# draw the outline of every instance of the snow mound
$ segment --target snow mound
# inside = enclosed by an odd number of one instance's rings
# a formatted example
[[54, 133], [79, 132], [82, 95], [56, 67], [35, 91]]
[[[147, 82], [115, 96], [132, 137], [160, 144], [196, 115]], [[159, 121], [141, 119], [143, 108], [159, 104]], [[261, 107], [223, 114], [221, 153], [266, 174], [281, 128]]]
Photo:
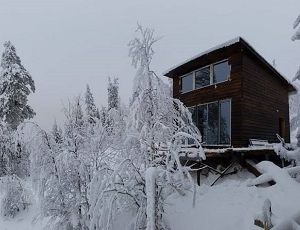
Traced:
[[[180, 230], [188, 228], [189, 230], [208, 229], [212, 230], [235, 229], [245, 230], [254, 229], [262, 229], [254, 225], [254, 220], [257, 215], [257, 213], [261, 211], [265, 201], [269, 199], [272, 204], [272, 212], [278, 217], [278, 220], [287, 220], [296, 215], [295, 220], [300, 209], [299, 203], [300, 195], [300, 184], [295, 181], [289, 174], [288, 170], [282, 169], [269, 162], [261, 162], [257, 167], [263, 173], [269, 173], [276, 182], [274, 186], [264, 187], [249, 186], [249, 181], [258, 179], [245, 170], [233, 175], [225, 177], [222, 182], [212, 187], [204, 186], [198, 186], [196, 207], [194, 209], [191, 202], [193, 194], [191, 193], [184, 197], [173, 195], [169, 198], [166, 210], [166, 216], [172, 230]], [[280, 225], [285, 223], [278, 222]], [[248, 177], [248, 180], [243, 179]]]

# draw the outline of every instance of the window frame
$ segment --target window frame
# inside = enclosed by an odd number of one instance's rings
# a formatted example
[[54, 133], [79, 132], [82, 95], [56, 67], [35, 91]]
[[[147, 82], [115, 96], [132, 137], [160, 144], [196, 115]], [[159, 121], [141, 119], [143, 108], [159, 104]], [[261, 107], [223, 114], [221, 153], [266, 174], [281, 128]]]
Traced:
[[[212, 71], [211, 64], [210, 64], [208, 65], [207, 65], [203, 67], [197, 69], [193, 71], [191, 72], [193, 72], [193, 76], [194, 80], [193, 90], [195, 90], [207, 87], [212, 85]], [[206, 68], [209, 67], [209, 79], [210, 77], [209, 81], [210, 81], [209, 85], [204, 86], [197, 88], [195, 88], [196, 84], [195, 86], [196, 80], [196, 72], [197, 72]]]
[[[212, 144], [202, 143], [203, 147], [204, 146], [210, 147], [208, 146], [215, 147], [222, 147], [220, 146], [228, 147], [232, 146], [232, 108], [232, 100], [231, 98], [227, 98], [225, 99], [217, 100], [208, 102], [206, 103], [201, 103], [187, 108], [194, 108], [200, 106], [206, 105], [207, 107], [207, 122], [208, 120], [208, 105], [214, 103], [218, 103], [219, 110], [218, 119], [218, 143], [220, 142], [220, 118], [221, 120], [220, 111], [221, 103], [224, 101], [230, 101], [229, 116], [230, 119], [229, 126], [230, 144]], [[203, 135], [201, 132], [202, 142], [203, 140]], [[196, 125], [197, 129], [198, 128], [198, 124], [193, 123]], [[197, 123], [198, 121], [198, 115], [197, 117]]]
[[[181, 94], [182, 94], [193, 91], [195, 88], [195, 73], [192, 72], [194, 71], [190, 72], [186, 74], [181, 76], [180, 79], [180, 90]], [[189, 76], [190, 75], [192, 75], [192, 89], [184, 92], [182, 92], [182, 78]]]
[[[183, 94], [188, 93], [192, 91], [205, 88], [210, 86], [217, 85], [221, 83], [223, 83], [230, 80], [231, 70], [231, 65], [229, 65], [229, 73], [226, 80], [214, 83], [213, 80], [213, 69], [214, 65], [216, 65], [227, 61], [228, 63], [229, 61], [229, 59], [228, 58], [220, 61], [209, 64], [192, 71], [189, 72], [179, 77], [180, 79], [180, 94]], [[210, 72], [209, 77], [210, 75], [210, 84], [208, 85], [197, 88], [195, 88], [195, 80], [196, 72], [206, 68], [209, 67]], [[182, 92], [182, 78], [186, 77], [187, 76], [189, 75], [192, 74], [193, 82], [192, 89], [188, 91]]]
[[[227, 61], [228, 63], [228, 59], [225, 59], [223, 60], [212, 64], [211, 71], [212, 71], [211, 76], [212, 74], [211, 78], [212, 76], [212, 82], [213, 80], [213, 68], [214, 66], [222, 63]], [[212, 84], [214, 85], [225, 82], [230, 80], [231, 66], [230, 64], [229, 67], [229, 73], [227, 77], [226, 78], [228, 79], [214, 83]]]
[[221, 121], [220, 123], [221, 117], [221, 102], [228, 101], [229, 101], [229, 106], [230, 104], [229, 109], [229, 133], [230, 137], [229, 135], [230, 143], [228, 144], [219, 144], [222, 146], [231, 146], [232, 140], [232, 128], [231, 130], [232, 124], [232, 99], [230, 98], [228, 99], [224, 99], [219, 101], [219, 133], [218, 140], [220, 143], [221, 134], [220, 136], [220, 131]]

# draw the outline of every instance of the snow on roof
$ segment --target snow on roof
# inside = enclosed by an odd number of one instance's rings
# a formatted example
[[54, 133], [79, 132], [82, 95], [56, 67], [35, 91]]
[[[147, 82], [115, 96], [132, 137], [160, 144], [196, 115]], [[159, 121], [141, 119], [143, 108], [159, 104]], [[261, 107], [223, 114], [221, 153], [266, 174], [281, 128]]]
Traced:
[[222, 48], [227, 47], [236, 43], [240, 41], [241, 37], [240, 36], [226, 42], [219, 45], [213, 47], [190, 58], [174, 66], [163, 72], [163, 75], [165, 75], [169, 72], [179, 67], [184, 64], [202, 56], [209, 53]]
[[174, 66], [163, 72], [164, 77], [165, 76], [172, 71], [181, 66], [187, 63], [200, 57], [209, 53], [232, 45], [241, 41], [243, 41], [246, 46], [256, 54], [269, 68], [273, 69], [273, 71], [277, 72], [282, 78], [284, 80], [289, 84], [297, 91], [297, 87], [284, 75], [280, 72], [271, 64], [264, 58], [251, 46], [249, 42], [240, 36], [237, 37], [232, 39], [225, 42], [221, 44], [211, 48], [184, 61]]

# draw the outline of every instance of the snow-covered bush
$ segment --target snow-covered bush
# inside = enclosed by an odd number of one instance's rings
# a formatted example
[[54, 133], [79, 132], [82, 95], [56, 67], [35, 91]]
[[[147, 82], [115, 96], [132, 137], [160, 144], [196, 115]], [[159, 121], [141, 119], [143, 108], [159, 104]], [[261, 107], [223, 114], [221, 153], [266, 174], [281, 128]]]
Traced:
[[283, 143], [279, 143], [274, 146], [274, 149], [278, 156], [279, 156], [284, 159], [288, 161], [292, 161], [293, 162], [297, 165], [300, 165], [300, 147], [298, 147], [294, 150], [289, 150], [285, 147]]
[[[32, 132], [33, 136], [32, 140], [29, 146], [31, 153], [31, 176], [34, 186], [37, 193], [43, 217], [49, 217], [51, 228], [58, 229], [70, 228], [87, 229], [96, 219], [97, 213], [93, 213], [101, 211], [94, 207], [100, 207], [97, 201], [103, 190], [99, 190], [98, 183], [105, 179], [104, 168], [111, 172], [109, 168], [118, 162], [119, 147], [118, 143], [120, 134], [108, 133], [108, 129], [102, 123], [97, 114], [97, 109], [94, 104], [92, 93], [88, 90], [86, 101], [86, 114], [82, 108], [82, 102], [80, 97], [74, 98], [65, 109], [65, 124], [61, 129], [55, 121], [52, 131], [48, 133], [36, 125]], [[112, 123], [112, 130], [117, 130], [117, 123]], [[118, 118], [122, 121], [122, 113], [118, 113]]]
[[31, 203], [32, 199], [32, 195], [26, 186], [25, 182], [21, 179], [14, 175], [10, 175], [12, 176], [5, 176], [0, 178], [0, 192], [1, 196], [0, 205], [0, 212], [1, 216], [12, 218], [16, 216], [18, 213], [28, 208], [28, 207]]

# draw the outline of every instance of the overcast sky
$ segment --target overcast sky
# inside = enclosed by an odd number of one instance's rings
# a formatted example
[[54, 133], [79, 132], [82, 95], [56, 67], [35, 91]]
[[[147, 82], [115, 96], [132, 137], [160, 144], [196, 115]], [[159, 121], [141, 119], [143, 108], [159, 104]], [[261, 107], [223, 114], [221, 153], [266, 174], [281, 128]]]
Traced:
[[[37, 113], [35, 119], [42, 127], [47, 129], [51, 127], [55, 117], [61, 123], [63, 119], [62, 106], [67, 100], [79, 94], [83, 95], [87, 82], [93, 91], [97, 105], [106, 105], [107, 76], [119, 77], [121, 100], [127, 104], [132, 90], [132, 82], [135, 72], [128, 57], [128, 41], [133, 38], [137, 22], [155, 29], [157, 34], [164, 37], [155, 47], [156, 53], [151, 67], [159, 74], [170, 67], [207, 49], [238, 36], [242, 36], [260, 53], [270, 62], [275, 59], [279, 70], [289, 78], [293, 77], [300, 63], [300, 42], [293, 42], [289, 39], [293, 33], [292, 25], [295, 19], [300, 12], [300, 0], [294, 0], [187, 0], [154, 0], [150, 1], [138, 0], [122, 0], [116, 1], [86, 0], [0, 0], [0, 43], [10, 39], [16, 47], [23, 64], [31, 73], [37, 88], [36, 93], [31, 96], [30, 103]], [[2, 45], [0, 51], [4, 51]]]

